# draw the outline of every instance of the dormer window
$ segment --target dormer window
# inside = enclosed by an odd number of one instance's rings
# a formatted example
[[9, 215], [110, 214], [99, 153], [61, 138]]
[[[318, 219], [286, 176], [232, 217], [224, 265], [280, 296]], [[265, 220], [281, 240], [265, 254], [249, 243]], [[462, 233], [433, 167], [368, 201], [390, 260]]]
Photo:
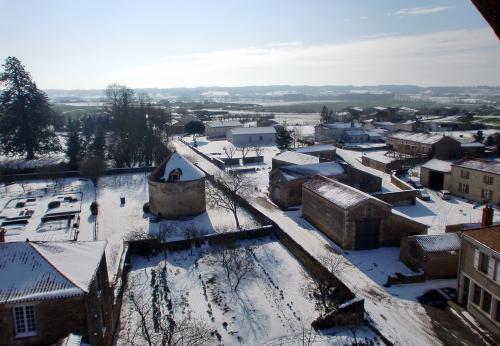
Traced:
[[175, 169], [170, 172], [168, 181], [172, 182], [179, 181], [180, 181], [181, 176], [182, 174], [182, 172], [179, 168]]

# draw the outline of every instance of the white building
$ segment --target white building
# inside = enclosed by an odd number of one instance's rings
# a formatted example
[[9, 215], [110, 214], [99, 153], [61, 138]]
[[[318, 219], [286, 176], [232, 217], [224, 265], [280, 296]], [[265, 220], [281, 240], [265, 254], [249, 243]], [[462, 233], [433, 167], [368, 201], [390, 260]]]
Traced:
[[235, 128], [241, 127], [243, 125], [239, 121], [233, 120], [227, 121], [218, 120], [214, 121], [210, 121], [205, 124], [205, 133], [208, 138], [226, 138], [227, 133], [230, 129]]
[[237, 147], [246, 146], [257, 146], [274, 144], [276, 141], [276, 131], [274, 127], [242, 127], [240, 128], [233, 128], [227, 132], [227, 140]]

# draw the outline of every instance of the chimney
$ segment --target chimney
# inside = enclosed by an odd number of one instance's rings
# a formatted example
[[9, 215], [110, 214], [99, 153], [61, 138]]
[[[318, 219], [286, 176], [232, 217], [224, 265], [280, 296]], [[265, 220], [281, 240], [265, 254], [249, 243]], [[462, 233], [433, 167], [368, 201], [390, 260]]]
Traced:
[[5, 238], [6, 230], [3, 228], [1, 228], [0, 231], [0, 243], [5, 243]]
[[490, 226], [493, 224], [493, 216], [494, 210], [491, 205], [487, 204], [483, 209], [482, 214], [482, 218], [481, 227]]

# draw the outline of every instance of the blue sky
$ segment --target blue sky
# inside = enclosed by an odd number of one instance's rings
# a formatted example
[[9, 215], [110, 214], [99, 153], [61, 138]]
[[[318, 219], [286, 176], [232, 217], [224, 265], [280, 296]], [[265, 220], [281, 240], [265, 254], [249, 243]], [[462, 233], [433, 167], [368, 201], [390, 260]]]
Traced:
[[500, 84], [500, 43], [469, 0], [438, 1], [372, 0], [260, 0], [244, 1], [214, 0], [112, 1], [0, 0], [0, 31], [2, 35], [0, 59], [13, 54], [22, 60], [42, 88], [102, 88], [114, 81], [134, 87], [157, 87], [225, 85], [302, 84], [318, 85], [329, 84], [400, 84], [443, 85]]

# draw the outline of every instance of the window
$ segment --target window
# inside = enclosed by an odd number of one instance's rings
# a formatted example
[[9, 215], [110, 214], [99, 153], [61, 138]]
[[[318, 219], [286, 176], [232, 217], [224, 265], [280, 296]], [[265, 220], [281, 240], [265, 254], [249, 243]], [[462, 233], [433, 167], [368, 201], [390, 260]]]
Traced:
[[467, 171], [461, 170], [461, 178], [464, 179], [469, 179], [469, 171]]
[[96, 281], [97, 295], [100, 296], [102, 289], [101, 280], [101, 276], [99, 271], [97, 271], [96, 276]]
[[482, 291], [481, 287], [476, 284], [474, 284], [473, 297], [472, 301], [477, 305], [479, 305], [481, 300], [481, 295]]
[[371, 207], [367, 207], [365, 210], [365, 217], [369, 218], [370, 217], [372, 216], [372, 209]]
[[493, 183], [493, 176], [484, 175], [483, 178], [483, 182], [488, 185], [492, 185]]
[[252, 142], [252, 136], [249, 136], [248, 138], [249, 142]]
[[484, 273], [488, 273], [488, 270], [489, 256], [481, 252], [480, 254], [479, 261], [479, 270]]
[[492, 297], [490, 293], [484, 290], [483, 293], [483, 299], [481, 307], [483, 311], [489, 314], [490, 314], [491, 309]]
[[27, 306], [20, 306], [14, 307], [14, 319], [15, 325], [16, 337], [23, 337], [32, 336], [36, 335], [36, 326], [34, 310], [34, 306], [31, 305]]
[[465, 184], [459, 183], [459, 190], [461, 193], [468, 194], [469, 192], [469, 184]]
[[169, 175], [169, 179], [168, 180], [172, 182], [175, 181], [179, 181], [181, 177], [182, 173], [183, 172], [179, 169], [175, 169], [171, 171]]
[[481, 197], [486, 200], [491, 200], [492, 198], [492, 192], [491, 190], [483, 189], [481, 191]]
[[259, 140], [262, 141], [263, 140], [263, 136], [259, 136]]
[[103, 308], [101, 305], [100, 310], [101, 330], [103, 336], [106, 332], [106, 320]]

